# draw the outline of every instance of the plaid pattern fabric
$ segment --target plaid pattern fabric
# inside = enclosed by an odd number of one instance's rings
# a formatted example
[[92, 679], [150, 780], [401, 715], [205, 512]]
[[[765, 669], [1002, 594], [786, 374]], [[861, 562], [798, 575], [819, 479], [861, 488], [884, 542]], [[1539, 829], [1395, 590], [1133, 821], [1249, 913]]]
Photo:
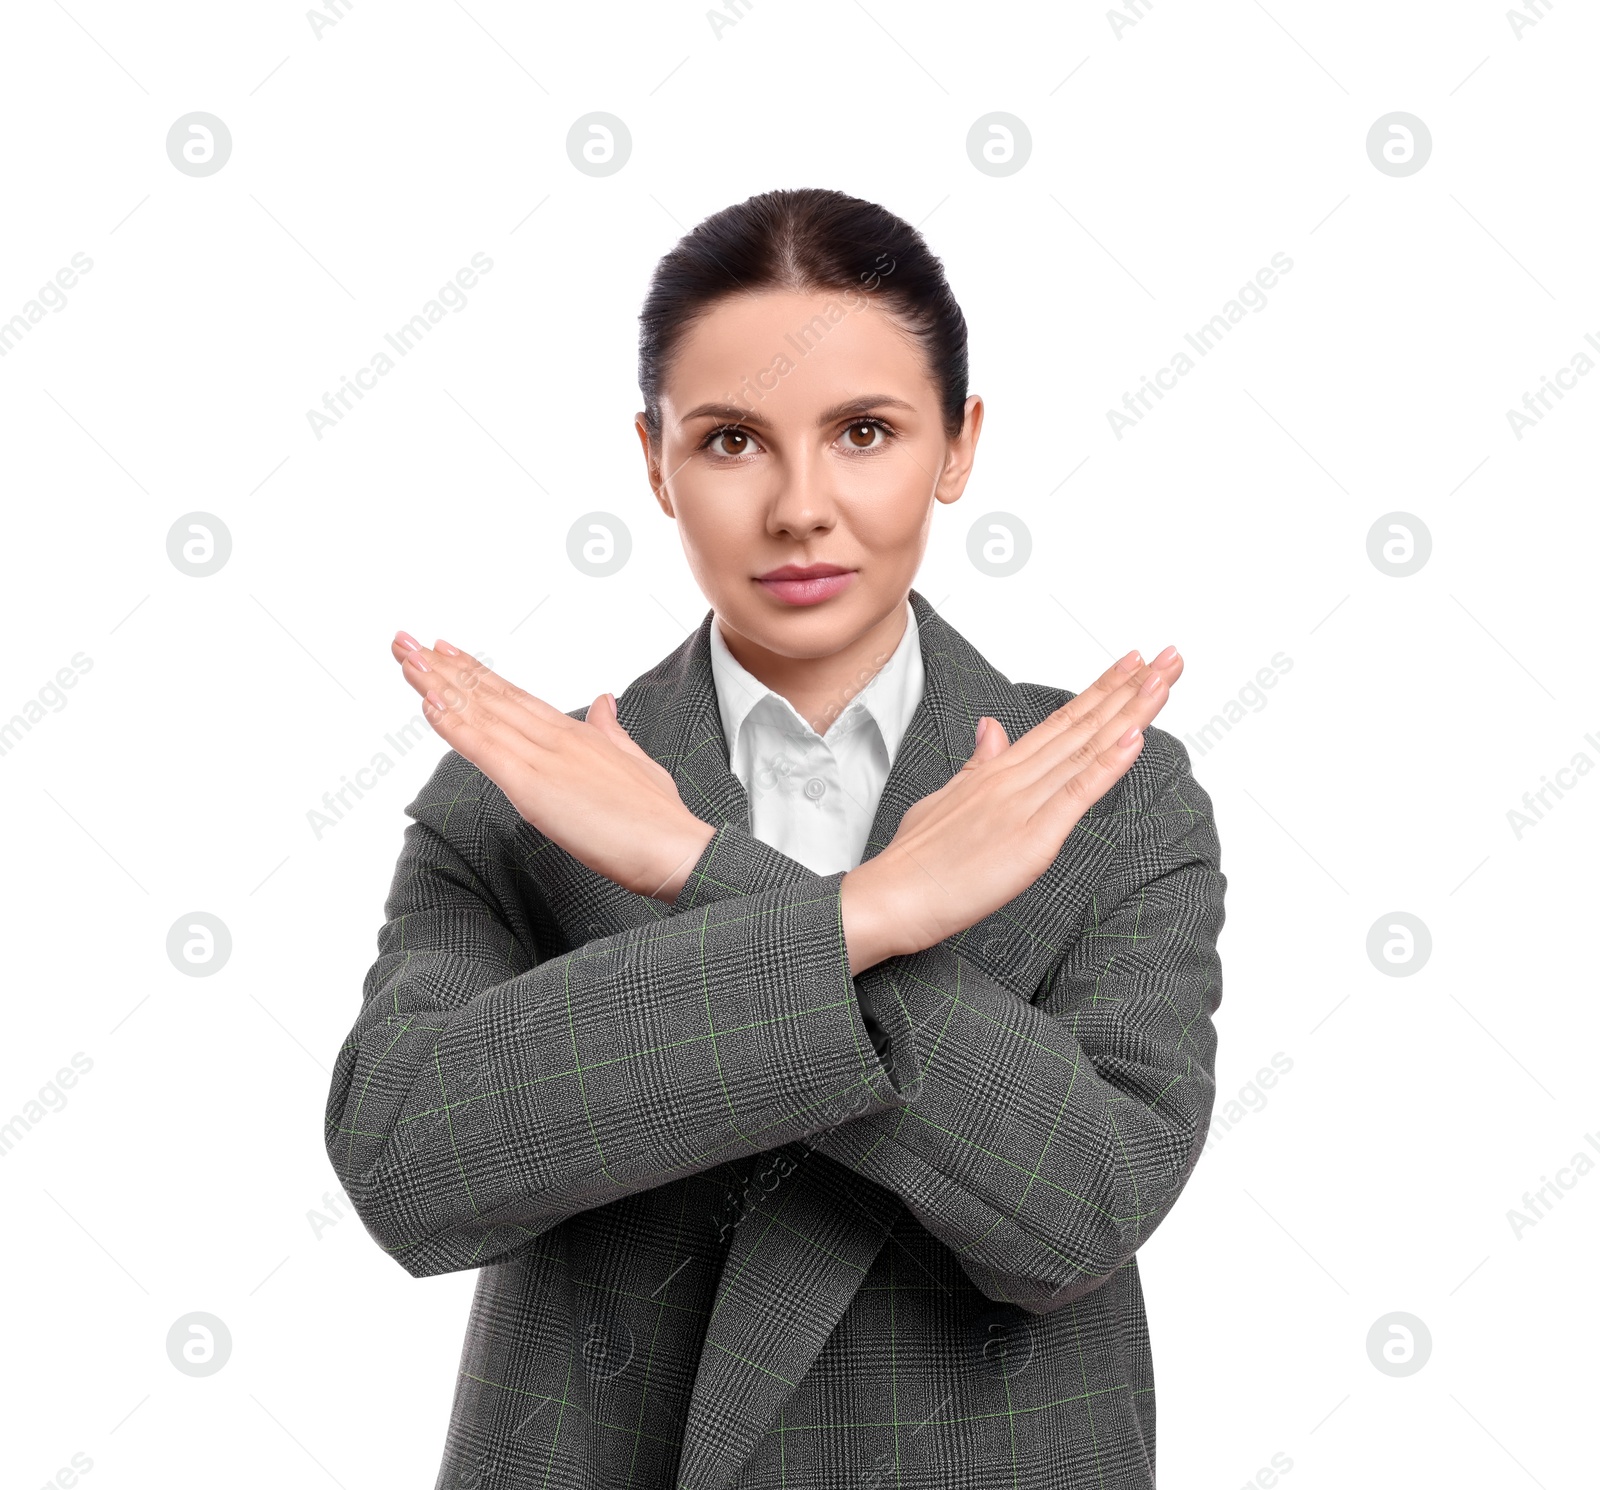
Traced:
[[[1200, 1153], [1212, 1111], [1224, 880], [1210, 802], [1176, 737], [1153, 727], [1133, 768], [1076, 827], [1047, 873], [1008, 905], [944, 944], [850, 975], [839, 910], [840, 874], [818, 876], [749, 833], [747, 798], [728, 764], [709, 666], [709, 610], [697, 631], [618, 697], [619, 718], [642, 747], [671, 770], [687, 805], [717, 830], [672, 907], [614, 886], [544, 839], [473, 765], [449, 751], [413, 804], [361, 1010], [336, 1062], [325, 1119], [328, 1154], [367, 1232], [414, 1277], [480, 1268], [436, 1490], [731, 1490], [861, 1487], [1148, 1487], [1155, 1482], [1155, 1403], [1149, 1339], [1135, 1253], [1176, 1199]], [[1072, 694], [1004, 678], [913, 589], [926, 685], [881, 797], [866, 853], [882, 850], [909, 805], [948, 781], [970, 755], [977, 717], [989, 713], [1016, 739]]]

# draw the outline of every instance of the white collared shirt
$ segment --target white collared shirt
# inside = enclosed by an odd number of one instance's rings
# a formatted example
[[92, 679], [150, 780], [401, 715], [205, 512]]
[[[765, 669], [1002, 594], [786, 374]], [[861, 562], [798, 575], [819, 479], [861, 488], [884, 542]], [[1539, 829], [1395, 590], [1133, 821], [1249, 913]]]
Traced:
[[752, 834], [820, 875], [854, 869], [862, 860], [881, 793], [907, 727], [923, 695], [924, 671], [915, 613], [907, 601], [905, 635], [884, 665], [841, 711], [821, 736], [787, 700], [761, 683], [732, 656], [714, 617], [710, 629], [711, 664], [731, 769], [742, 784], [750, 804]]

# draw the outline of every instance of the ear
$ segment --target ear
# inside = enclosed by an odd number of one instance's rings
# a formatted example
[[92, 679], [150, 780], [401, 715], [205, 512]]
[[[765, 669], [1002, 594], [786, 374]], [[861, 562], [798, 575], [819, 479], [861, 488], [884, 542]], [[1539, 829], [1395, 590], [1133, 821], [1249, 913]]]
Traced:
[[675, 517], [660, 466], [660, 453], [651, 440], [644, 411], [639, 411], [635, 417], [635, 430], [640, 441], [647, 469], [647, 478], [657, 503], [668, 517]]
[[940, 472], [934, 494], [937, 500], [946, 504], [955, 502], [963, 494], [974, 463], [977, 444], [983, 422], [984, 406], [981, 397], [972, 394], [965, 402], [962, 429], [956, 436], [948, 440], [946, 460]]

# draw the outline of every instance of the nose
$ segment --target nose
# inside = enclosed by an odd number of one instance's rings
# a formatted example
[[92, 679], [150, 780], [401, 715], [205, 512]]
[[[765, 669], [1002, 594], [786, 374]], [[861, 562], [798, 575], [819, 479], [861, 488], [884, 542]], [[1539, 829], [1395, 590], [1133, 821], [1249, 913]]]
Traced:
[[778, 484], [769, 506], [768, 531], [775, 535], [786, 533], [801, 538], [817, 532], [829, 530], [837, 520], [837, 496], [833, 475], [822, 451], [803, 447], [779, 468]]

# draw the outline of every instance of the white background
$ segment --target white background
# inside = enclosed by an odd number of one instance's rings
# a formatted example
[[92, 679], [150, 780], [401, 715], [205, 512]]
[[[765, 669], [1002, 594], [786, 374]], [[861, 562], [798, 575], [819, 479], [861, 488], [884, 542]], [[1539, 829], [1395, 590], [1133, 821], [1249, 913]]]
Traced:
[[[964, 307], [987, 423], [966, 497], [938, 514], [919, 589], [1009, 677], [1079, 689], [1127, 647], [1181, 646], [1189, 666], [1159, 724], [1191, 736], [1282, 652], [1293, 665], [1192, 767], [1213, 798], [1229, 881], [1214, 1143], [1141, 1258], [1153, 1329], [1163, 1485], [1239, 1487], [1284, 1455], [1288, 1487], [1593, 1485], [1598, 1169], [1518, 1237], [1506, 1214], [1600, 1134], [1593, 929], [1600, 777], [1590, 771], [1518, 836], [1506, 814], [1580, 753], [1600, 762], [1592, 612], [1598, 376], [1586, 377], [1519, 440], [1506, 413], [1596, 337], [1594, 10], [1563, 0], [1518, 34], [1501, 3], [1157, 2], [1119, 33], [1096, 6], [756, 1], [718, 36], [702, 4], [381, 3], [361, 0], [319, 34], [296, 5], [17, 0], [4, 8], [2, 321], [81, 252], [94, 267], [0, 359], [7, 674], [0, 721], [24, 711], [79, 652], [93, 663], [0, 758], [9, 993], [0, 1057], [0, 1122], [25, 1111], [77, 1052], [93, 1067], [4, 1148], [4, 1483], [34, 1488], [84, 1454], [90, 1486], [431, 1486], [442, 1446], [474, 1274], [416, 1282], [381, 1254], [340, 1198], [321, 1132], [332, 1060], [356, 1015], [410, 801], [445, 747], [431, 735], [320, 838], [307, 816], [416, 712], [388, 648], [396, 627], [453, 640], [566, 710], [625, 684], [678, 644], [707, 608], [646, 485], [634, 435], [636, 314], [655, 260], [702, 216], [771, 186], [828, 185], [879, 201], [923, 228]], [[494, 261], [466, 303], [319, 441], [305, 415], [480, 250]], [[1106, 416], [1279, 251], [1294, 267], [1218, 348], [1119, 440]], [[586, 578], [566, 560], [567, 529], [595, 509], [628, 525], [634, 557], [612, 580]], [[234, 1342], [226, 1369], [194, 1380], [167, 1363], [166, 1331], [191, 1310], [223, 1319]], [[568, 127], [596, 109], [624, 119], [634, 142], [625, 168], [595, 180], [568, 162]], [[225, 120], [234, 145], [222, 171], [194, 179], [168, 163], [167, 129], [195, 109]], [[233, 953], [213, 978], [184, 977], [166, 957], [168, 929], [196, 910], [226, 923]], [[1368, 127], [1395, 109], [1425, 120], [1434, 146], [1422, 171], [1393, 178], [1367, 158]], [[968, 161], [967, 130], [992, 110], [1023, 119], [1033, 140], [1024, 169], [992, 178]], [[1397, 910], [1428, 926], [1433, 954], [1412, 977], [1386, 977], [1367, 957], [1368, 929]], [[1424, 1369], [1397, 1379], [1368, 1360], [1368, 1329], [1393, 1310], [1421, 1318], [1433, 1341]], [[1027, 524], [1032, 561], [1008, 580], [968, 563], [967, 531], [992, 511]], [[202, 580], [167, 558], [172, 524], [198, 510], [227, 525], [231, 560]], [[1368, 558], [1368, 530], [1398, 510], [1432, 534], [1428, 564], [1398, 579]], [[1221, 1114], [1277, 1053], [1293, 1068], [1228, 1127]]]

